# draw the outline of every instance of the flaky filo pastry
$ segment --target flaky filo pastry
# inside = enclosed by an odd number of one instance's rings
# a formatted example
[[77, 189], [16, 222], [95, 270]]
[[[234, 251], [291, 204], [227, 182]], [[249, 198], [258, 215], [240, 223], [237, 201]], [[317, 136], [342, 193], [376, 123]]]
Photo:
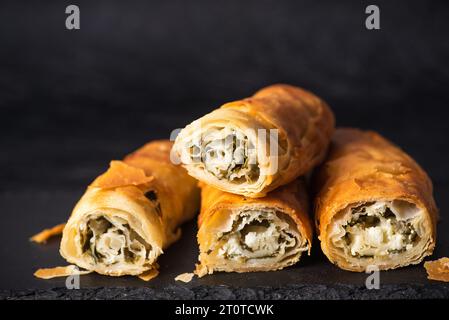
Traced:
[[250, 197], [264, 197], [266, 193], [292, 181], [307, 172], [323, 160], [334, 128], [334, 115], [325, 102], [310, 92], [294, 86], [278, 84], [264, 88], [249, 98], [228, 103], [186, 126], [179, 134], [174, 144], [173, 155], [188, 171], [190, 175], [223, 191]]
[[343, 269], [361, 272], [372, 266], [377, 266], [381, 271], [418, 263], [433, 252], [436, 239], [436, 230], [437, 210], [432, 193], [432, 184], [426, 173], [410, 156], [375, 132], [352, 129], [337, 129], [332, 142], [328, 158], [318, 171], [316, 177], [317, 194], [315, 208], [317, 230], [323, 251], [330, 261]]
[[169, 244], [178, 239], [180, 235], [179, 225], [195, 216], [199, 206], [199, 191], [196, 180], [189, 176], [182, 167], [173, 165], [169, 158], [172, 143], [166, 140], [152, 142], [128, 156], [122, 161], [112, 161], [107, 172], [97, 178], [89, 187], [75, 207], [64, 229], [60, 249], [60, 253], [67, 261], [85, 269], [112, 276], [131, 275], [139, 275], [155, 267], [157, 258]]
[[197, 237], [200, 250], [199, 261], [195, 273], [200, 276], [218, 271], [233, 272], [267, 271], [278, 270], [298, 262], [303, 252], [310, 252], [313, 232], [312, 223], [308, 215], [308, 197], [302, 180], [296, 180], [271, 192], [266, 197], [254, 199], [224, 192], [201, 182], [201, 209], [198, 221], [199, 230]]

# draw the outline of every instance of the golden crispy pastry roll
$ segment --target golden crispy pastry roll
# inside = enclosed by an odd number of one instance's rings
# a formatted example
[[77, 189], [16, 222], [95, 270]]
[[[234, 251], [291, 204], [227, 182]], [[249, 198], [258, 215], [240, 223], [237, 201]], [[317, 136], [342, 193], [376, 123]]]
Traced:
[[250, 197], [263, 197], [268, 192], [295, 179], [304, 174], [323, 160], [334, 128], [334, 116], [326, 103], [313, 94], [298, 87], [278, 84], [264, 88], [250, 98], [228, 103], [188, 125], [178, 135], [173, 150], [174, 159], [179, 161], [188, 171], [190, 175], [223, 191]]
[[96, 179], [89, 187], [74, 209], [64, 229], [60, 250], [61, 254], [67, 261], [85, 269], [112, 276], [129, 275], [139, 275], [153, 268], [158, 257], [166, 247], [180, 236], [180, 224], [194, 217], [199, 205], [199, 191], [196, 180], [189, 176], [183, 168], [172, 164], [169, 159], [172, 143], [164, 140], [151, 142], [127, 157], [122, 161], [112, 161], [108, 171]]
[[421, 262], [424, 257], [431, 254], [435, 246], [437, 209], [432, 194], [432, 184], [428, 176], [417, 163], [400, 149], [375, 132], [352, 129], [338, 129], [335, 133], [328, 158], [318, 171], [316, 177], [318, 192], [316, 199], [316, 222], [322, 249], [329, 260], [341, 268], [352, 271], [364, 271], [370, 265], [375, 265], [381, 270], [391, 269]]
[[200, 249], [199, 263], [195, 272], [200, 276], [218, 271], [233, 272], [267, 271], [280, 269], [298, 262], [302, 253], [306, 251], [310, 251], [313, 233], [312, 224], [308, 215], [308, 200], [303, 181], [295, 180], [289, 184], [279, 188], [262, 198], [253, 199], [221, 191], [205, 184], [201, 184], [202, 192], [202, 199], [201, 210], [198, 222], [199, 229], [197, 237]]

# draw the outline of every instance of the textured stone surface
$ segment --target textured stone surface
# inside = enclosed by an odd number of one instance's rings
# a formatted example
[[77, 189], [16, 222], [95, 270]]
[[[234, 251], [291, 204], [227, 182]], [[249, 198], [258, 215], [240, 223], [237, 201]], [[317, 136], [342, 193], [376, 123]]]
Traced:
[[141, 300], [150, 299], [177, 299], [188, 300], [195, 299], [250, 300], [259, 299], [282, 300], [323, 299], [399, 299], [449, 299], [449, 285], [432, 286], [428, 285], [411, 285], [407, 286], [389, 285], [384, 286], [377, 290], [368, 290], [364, 287], [348, 285], [289, 285], [281, 288], [267, 287], [241, 288], [234, 288], [226, 286], [216, 286], [212, 287], [202, 286], [191, 288], [170, 285], [163, 289], [157, 290], [149, 288], [105, 288], [70, 290], [63, 288], [58, 289], [10, 291], [5, 290], [0, 292], [0, 299], [126, 299]]

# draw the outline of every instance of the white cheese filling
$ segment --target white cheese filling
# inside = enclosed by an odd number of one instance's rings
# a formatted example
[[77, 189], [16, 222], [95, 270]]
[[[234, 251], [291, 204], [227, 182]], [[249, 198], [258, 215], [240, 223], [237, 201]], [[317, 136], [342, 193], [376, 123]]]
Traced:
[[344, 227], [344, 234], [342, 239], [351, 255], [359, 257], [380, 257], [409, 250], [413, 247], [417, 235], [411, 223], [411, 219], [398, 219], [390, 204], [385, 202], [378, 202], [369, 204], [352, 209], [351, 218]]
[[84, 249], [84, 253], [90, 256], [95, 264], [102, 264], [107, 266], [119, 264], [138, 266], [144, 266], [148, 261], [148, 256], [151, 251], [151, 246], [146, 243], [137, 233], [132, 230], [126, 220], [117, 217], [107, 218], [103, 216], [99, 216], [91, 218], [79, 228], [83, 235], [83, 243], [81, 244]]
[[367, 256], [384, 256], [394, 252], [411, 249], [414, 245], [408, 242], [410, 236], [401, 233], [397, 233], [391, 219], [385, 219], [381, 218], [379, 225], [375, 227], [364, 228], [357, 225], [347, 228], [348, 235], [350, 240], [349, 248], [352, 255]]
[[[274, 211], [247, 211], [241, 213], [239, 219], [230, 232], [220, 236], [225, 242], [218, 251], [218, 255], [226, 259], [243, 260], [282, 257], [299, 245], [300, 241], [299, 235], [297, 231], [293, 229], [289, 223], [279, 218]], [[301, 248], [302, 252], [308, 248]]]
[[226, 127], [221, 129], [212, 129], [205, 133], [202, 139], [197, 138], [190, 144], [190, 153], [187, 159], [181, 159], [185, 163], [194, 163], [200, 166], [219, 179], [226, 179], [230, 181], [241, 182], [249, 182], [258, 178], [258, 171], [256, 151], [249, 141], [248, 137], [240, 131]]

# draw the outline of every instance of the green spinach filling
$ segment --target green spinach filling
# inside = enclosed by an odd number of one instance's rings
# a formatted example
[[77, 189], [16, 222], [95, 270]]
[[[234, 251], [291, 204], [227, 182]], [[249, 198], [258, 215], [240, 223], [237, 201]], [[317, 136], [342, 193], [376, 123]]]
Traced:
[[251, 259], [262, 259], [283, 257], [298, 246], [298, 233], [293, 230], [289, 223], [279, 218], [274, 212], [258, 211], [248, 211], [240, 214], [238, 218], [234, 222], [231, 230], [220, 235], [218, 240], [221, 246], [217, 253], [225, 259], [237, 260], [241, 262], [245, 262]]
[[242, 133], [232, 129], [226, 128], [218, 130], [213, 130], [205, 135], [203, 140], [193, 144], [190, 148], [191, 160], [201, 162], [205, 170], [219, 179], [223, 179], [239, 183], [252, 182], [258, 179], [260, 172], [257, 162], [255, 146], [249, 140], [247, 136]]
[[151, 250], [151, 246], [139, 235], [135, 232], [125, 220], [118, 218], [111, 219], [104, 216], [98, 216], [87, 221], [84, 232], [80, 232], [81, 237], [80, 240], [83, 253], [91, 257], [95, 264], [113, 265], [121, 263], [130, 264], [146, 265], [146, 261]]

